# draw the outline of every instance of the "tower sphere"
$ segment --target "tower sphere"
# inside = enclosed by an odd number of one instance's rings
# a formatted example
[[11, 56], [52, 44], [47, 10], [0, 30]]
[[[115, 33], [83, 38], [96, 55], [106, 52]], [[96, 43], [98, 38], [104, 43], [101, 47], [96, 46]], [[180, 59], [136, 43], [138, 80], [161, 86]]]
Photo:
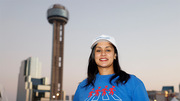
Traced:
[[59, 22], [64, 22], [66, 24], [68, 20], [69, 16], [68, 10], [66, 9], [65, 8], [65, 7], [59, 4], [54, 4], [53, 7], [48, 9], [47, 14], [47, 18], [50, 24], [51, 23], [52, 24], [54, 20], [61, 21]]

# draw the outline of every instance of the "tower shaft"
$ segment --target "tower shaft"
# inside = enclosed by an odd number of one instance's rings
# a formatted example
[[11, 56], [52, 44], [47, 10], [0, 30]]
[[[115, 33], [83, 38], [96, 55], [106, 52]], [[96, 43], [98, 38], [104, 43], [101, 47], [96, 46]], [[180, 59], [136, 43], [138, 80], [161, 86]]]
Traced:
[[64, 45], [64, 27], [65, 23], [63, 22], [59, 22], [61, 21], [54, 20], [53, 23], [53, 46], [52, 61], [52, 65], [51, 82], [51, 99], [56, 100], [62, 100], [63, 98], [63, 89], [62, 91], [63, 85], [63, 61]]

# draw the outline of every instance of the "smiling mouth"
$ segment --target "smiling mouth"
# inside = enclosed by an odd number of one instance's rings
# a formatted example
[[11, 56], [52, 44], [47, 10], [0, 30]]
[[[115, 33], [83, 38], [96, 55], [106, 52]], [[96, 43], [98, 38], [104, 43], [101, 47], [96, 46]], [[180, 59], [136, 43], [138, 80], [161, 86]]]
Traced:
[[107, 61], [109, 59], [103, 58], [101, 59], [99, 60], [101, 61]]

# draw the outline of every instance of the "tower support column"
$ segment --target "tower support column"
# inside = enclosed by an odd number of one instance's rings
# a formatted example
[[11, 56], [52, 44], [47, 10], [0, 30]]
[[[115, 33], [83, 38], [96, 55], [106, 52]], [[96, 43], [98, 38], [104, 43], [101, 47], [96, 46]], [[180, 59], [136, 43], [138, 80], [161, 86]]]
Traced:
[[47, 16], [49, 23], [53, 24], [53, 40], [52, 63], [51, 80], [51, 87], [50, 100], [61, 100], [66, 99], [62, 97], [64, 97], [63, 88], [63, 73], [64, 51], [64, 25], [67, 23], [68, 19], [68, 12], [65, 8], [65, 7], [61, 5], [55, 4], [52, 8], [48, 9]]
[[58, 100], [59, 99], [63, 99], [63, 89], [62, 91], [63, 85], [63, 60], [64, 54], [63, 56], [64, 50], [64, 26], [63, 22], [60, 22], [55, 20], [53, 23], [53, 45], [52, 62], [52, 71], [51, 80], [52, 78], [51, 82], [52, 86], [51, 87], [51, 95], [52, 99]]

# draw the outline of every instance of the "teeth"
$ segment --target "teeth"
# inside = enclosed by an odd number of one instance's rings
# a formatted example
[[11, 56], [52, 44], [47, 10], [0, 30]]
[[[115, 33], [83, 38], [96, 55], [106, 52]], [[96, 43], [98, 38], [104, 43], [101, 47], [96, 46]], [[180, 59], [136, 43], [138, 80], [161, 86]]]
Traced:
[[108, 60], [106, 59], [99, 59], [102, 60]]

